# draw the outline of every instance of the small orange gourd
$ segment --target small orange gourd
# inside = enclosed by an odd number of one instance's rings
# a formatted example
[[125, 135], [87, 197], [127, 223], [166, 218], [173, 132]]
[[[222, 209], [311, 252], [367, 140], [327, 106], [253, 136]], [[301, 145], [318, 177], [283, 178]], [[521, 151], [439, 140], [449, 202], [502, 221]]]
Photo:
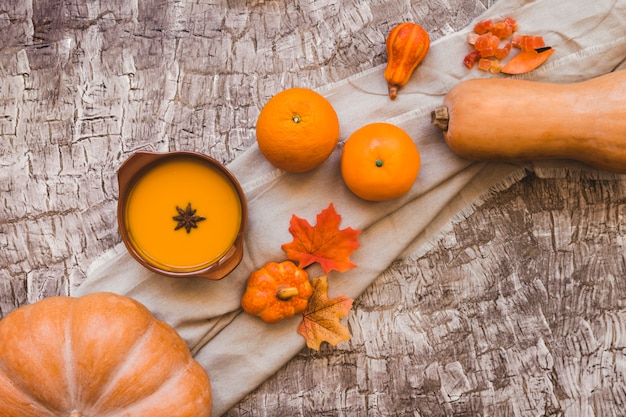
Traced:
[[130, 298], [109, 293], [95, 293], [76, 298], [61, 296], [48, 298], [12, 311], [0, 321], [0, 417], [89, 417], [96, 416], [159, 417], [209, 417], [211, 413], [211, 394], [209, 378], [200, 364], [193, 359], [185, 343], [172, 327], [157, 319], [140, 303]]
[[465, 158], [476, 160], [516, 161], [565, 158], [585, 163], [599, 169], [626, 174], [626, 70], [620, 70], [580, 82], [567, 84], [549, 83], [508, 78], [487, 78], [466, 80], [453, 87], [444, 98], [443, 105], [432, 112], [431, 120], [434, 125], [442, 129], [445, 142], [457, 154]]
[[270, 262], [251, 274], [248, 279], [245, 291], [242, 297], [241, 304], [244, 311], [250, 314], [259, 316], [262, 320], [268, 323], [275, 323], [305, 311], [313, 291], [308, 274], [305, 270], [300, 268], [290, 261], [285, 261], [280, 263]]
[[430, 39], [428, 34], [420, 25], [410, 22], [405, 22], [396, 26], [390, 31], [386, 40], [386, 45], [388, 60], [386, 68], [384, 72], [384, 77], [388, 85], [388, 92], [389, 96], [393, 101], [396, 97], [400, 88], [407, 84], [418, 65], [423, 61], [429, 50], [430, 44]]

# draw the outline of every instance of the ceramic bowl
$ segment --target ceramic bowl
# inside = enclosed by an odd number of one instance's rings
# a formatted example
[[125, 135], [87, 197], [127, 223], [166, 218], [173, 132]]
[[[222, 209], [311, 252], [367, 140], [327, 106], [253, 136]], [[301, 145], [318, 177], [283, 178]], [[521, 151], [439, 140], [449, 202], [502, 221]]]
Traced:
[[133, 154], [118, 169], [119, 195], [117, 213], [119, 230], [123, 241], [130, 254], [144, 267], [167, 277], [199, 277], [214, 280], [222, 279], [238, 266], [243, 256], [243, 246], [247, 220], [247, 207], [246, 198], [236, 178], [226, 167], [210, 156], [195, 152], [179, 151], [161, 153], [140, 151]]

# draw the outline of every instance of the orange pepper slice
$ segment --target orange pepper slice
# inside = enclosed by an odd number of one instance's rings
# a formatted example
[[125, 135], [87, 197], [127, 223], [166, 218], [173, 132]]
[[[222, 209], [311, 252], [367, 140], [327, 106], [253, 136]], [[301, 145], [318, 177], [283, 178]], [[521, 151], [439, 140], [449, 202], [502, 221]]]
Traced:
[[549, 48], [540, 48], [521, 52], [511, 59], [500, 71], [504, 73], [513, 75], [525, 73], [535, 69], [545, 62], [554, 52], [553, 48], [547, 47]]

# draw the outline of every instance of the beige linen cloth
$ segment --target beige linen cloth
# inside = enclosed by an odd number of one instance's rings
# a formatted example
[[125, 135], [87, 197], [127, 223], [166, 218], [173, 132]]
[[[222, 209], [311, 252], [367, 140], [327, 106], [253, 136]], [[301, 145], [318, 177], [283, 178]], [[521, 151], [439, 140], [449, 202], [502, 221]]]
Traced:
[[[576, 173], [624, 181], [624, 177], [601, 172], [570, 161], [548, 161], [514, 164], [472, 162], [457, 157], [445, 145], [440, 131], [430, 125], [430, 112], [441, 103], [446, 92], [465, 78], [494, 76], [475, 69], [470, 71], [461, 64], [468, 49], [466, 38], [472, 27], [471, 23], [467, 28], [433, 42], [428, 55], [394, 102], [389, 100], [382, 65], [321, 90], [337, 110], [341, 126], [341, 142], [365, 123], [384, 121], [399, 125], [413, 137], [422, 155], [422, 167], [418, 178], [409, 194], [393, 201], [373, 203], [360, 200], [344, 187], [339, 170], [339, 149], [319, 168], [307, 174], [289, 174], [277, 170], [267, 163], [255, 145], [228, 166], [244, 187], [249, 206], [249, 222], [243, 262], [222, 281], [165, 278], [150, 272], [134, 261], [121, 244], [106, 253], [92, 265], [86, 280], [72, 295], [76, 296], [97, 291], [110, 291], [135, 298], [177, 329], [212, 380], [215, 416], [224, 413], [305, 347], [304, 339], [296, 333], [298, 318], [271, 325], [240, 311], [240, 300], [248, 274], [270, 261], [280, 261], [286, 259], [280, 245], [292, 241], [288, 228], [292, 213], [314, 224], [316, 214], [332, 202], [342, 218], [341, 227], [361, 228], [360, 247], [350, 258], [359, 266], [346, 273], [329, 273], [329, 294], [356, 297], [396, 259], [421, 253], [444, 230], [474, 207], [491, 192], [509, 186], [531, 171], [546, 176]], [[479, 19], [511, 16], [517, 19], [522, 32], [540, 35], [557, 50], [545, 64], [524, 77], [547, 82], [576, 82], [619, 69], [626, 57], [626, 1], [596, 0], [500, 0]], [[311, 276], [321, 272], [312, 267]], [[525, 117], [512, 112], [511, 117]], [[538, 119], [527, 123], [542, 123]]]

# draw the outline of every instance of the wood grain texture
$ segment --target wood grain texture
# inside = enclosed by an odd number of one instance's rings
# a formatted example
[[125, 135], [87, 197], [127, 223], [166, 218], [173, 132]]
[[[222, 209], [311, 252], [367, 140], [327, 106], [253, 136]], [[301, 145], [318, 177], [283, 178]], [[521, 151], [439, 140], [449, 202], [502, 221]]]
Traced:
[[[416, 20], [434, 39], [463, 27], [496, 1], [486, 0], [423, 0], [177, 1], [173, 0], [64, 2], [56, 0], [8, 0], [0, 13], [0, 317], [17, 307], [51, 295], [66, 294], [81, 283], [92, 260], [120, 241], [116, 226], [117, 166], [136, 150], [198, 150], [227, 163], [254, 143], [254, 126], [261, 107], [274, 93], [291, 86], [320, 87], [385, 62], [384, 40], [389, 29], [399, 21]], [[621, 416], [625, 401], [624, 372], [626, 347], [624, 309], [626, 185], [622, 182], [579, 178], [542, 179], [531, 176], [489, 200], [418, 259], [398, 261], [358, 299], [347, 321], [353, 340], [316, 352], [305, 350], [229, 412], [229, 416], [389, 415], [454, 416]]]

